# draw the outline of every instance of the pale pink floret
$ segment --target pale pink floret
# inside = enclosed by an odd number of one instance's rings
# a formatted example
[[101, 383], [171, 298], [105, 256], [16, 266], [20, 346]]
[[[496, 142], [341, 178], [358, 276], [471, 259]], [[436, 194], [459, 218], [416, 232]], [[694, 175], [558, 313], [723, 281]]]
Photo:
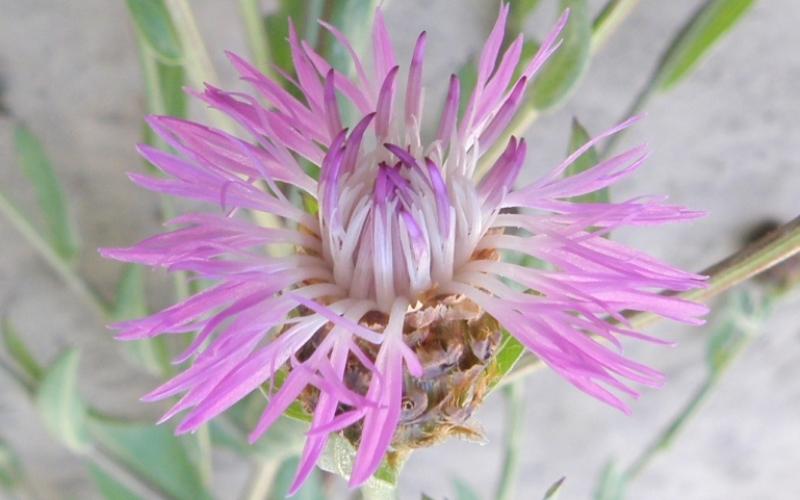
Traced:
[[[513, 188], [526, 156], [526, 141], [512, 137], [485, 176], [475, 179], [478, 162], [500, 137], [521, 104], [528, 84], [557, 47], [568, 14], [561, 17], [532, 60], [523, 64], [520, 79], [511, 81], [521, 55], [522, 39], [518, 38], [500, 55], [509, 8], [505, 4], [479, 58], [476, 85], [459, 121], [460, 81], [452, 75], [433, 141], [426, 141], [422, 132], [424, 33], [417, 40], [402, 92], [397, 60], [380, 10], [376, 12], [373, 34], [374, 72], [371, 76], [347, 40], [336, 28], [322, 23], [351, 54], [357, 77], [352, 81], [333, 68], [290, 28], [289, 40], [301, 101], [237, 56], [229, 54], [234, 67], [268, 105], [250, 96], [208, 86], [196, 96], [229, 116], [252, 137], [249, 142], [213, 128], [170, 117], [151, 117], [148, 122], [176, 153], [140, 146], [140, 153], [167, 175], [159, 177], [130, 174], [136, 183], [150, 190], [220, 205], [223, 215], [192, 213], [171, 221], [182, 228], [144, 240], [132, 248], [101, 249], [105, 257], [190, 272], [219, 284], [149, 317], [117, 324], [120, 340], [143, 339], [158, 335], [197, 332], [197, 337], [175, 362], [193, 361], [190, 367], [143, 398], [150, 401], [183, 395], [163, 419], [188, 410], [177, 431], [190, 433], [270, 380], [282, 367], [292, 367], [284, 383], [272, 397], [250, 438], [255, 441], [309, 385], [319, 390], [313, 421], [292, 490], [296, 491], [315, 465], [331, 433], [362, 421], [363, 431], [349, 482], [359, 486], [377, 470], [399, 423], [404, 373], [419, 377], [423, 369], [403, 339], [404, 318], [425, 292], [463, 295], [485, 310], [540, 359], [580, 389], [626, 412], [628, 406], [609, 389], [637, 396], [621, 379], [655, 387], [663, 382], [661, 373], [621, 356], [620, 336], [661, 342], [634, 330], [621, 313], [627, 310], [647, 311], [695, 325], [707, 311], [703, 306], [658, 293], [664, 290], [680, 291], [702, 286], [704, 277], [686, 273], [603, 237], [609, 231], [623, 225], [649, 225], [694, 218], [700, 214], [647, 197], [618, 203], [574, 203], [568, 199], [604, 188], [637, 170], [648, 153], [644, 147], [633, 148], [566, 179], [563, 172], [589, 147], [636, 122], [633, 118], [596, 137], [539, 180], [519, 188]], [[346, 362], [352, 356], [374, 375], [365, 395], [354, 392], [343, 380]], [[550, 264], [547, 269], [531, 269], [512, 262], [473, 259], [479, 249], [526, 255]], [[286, 219], [286, 228], [265, 228], [237, 215], [242, 210], [267, 212]], [[287, 184], [318, 200], [319, 215], [310, 214], [283, 194]], [[366, 328], [358, 322], [369, 311], [382, 311], [390, 318], [382, 332]], [[355, 124], [343, 124], [338, 100], [341, 95], [361, 114]], [[323, 326], [329, 331], [311, 355], [300, 361], [297, 354]], [[264, 251], [278, 244], [306, 250], [277, 257]], [[304, 171], [301, 160], [320, 166], [319, 183]], [[380, 345], [374, 361], [358, 345]], [[307, 315], [293, 314], [301, 306]]]

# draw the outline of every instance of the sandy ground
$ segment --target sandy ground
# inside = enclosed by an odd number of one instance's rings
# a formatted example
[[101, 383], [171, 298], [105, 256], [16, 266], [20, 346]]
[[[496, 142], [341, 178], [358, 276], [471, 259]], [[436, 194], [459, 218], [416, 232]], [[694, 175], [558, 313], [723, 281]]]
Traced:
[[[701, 269], [733, 250], [747, 227], [766, 217], [787, 219], [797, 214], [800, 177], [796, 148], [800, 134], [800, 58], [799, 1], [760, 1], [734, 34], [717, 48], [704, 66], [676, 90], [651, 102], [648, 119], [629, 138], [648, 142], [654, 151], [645, 169], [613, 192], [619, 198], [647, 193], [668, 193], [673, 201], [710, 213], [698, 223], [619, 234], [619, 238], [686, 268]], [[123, 3], [103, 0], [0, 0], [0, 78], [5, 106], [41, 137], [70, 198], [72, 214], [84, 239], [80, 269], [101, 292], [111, 295], [120, 267], [97, 256], [94, 247], [130, 243], [157, 230], [157, 199], [135, 188], [122, 173], [139, 167], [133, 148], [140, 135], [143, 94], [135, 45]], [[633, 499], [791, 499], [800, 494], [800, 423], [800, 330], [797, 299], [783, 304], [672, 449], [657, 458], [630, 491]], [[551, 481], [567, 476], [563, 499], [587, 499], [599, 470], [611, 455], [626, 463], [670, 417], [702, 379], [704, 332], [662, 324], [654, 331], [680, 343], [676, 348], [630, 345], [629, 353], [667, 372], [670, 381], [662, 391], [646, 391], [629, 418], [588, 398], [547, 371], [527, 379], [526, 429], [517, 499], [539, 498]], [[118, 348], [88, 310], [74, 298], [6, 221], [0, 221], [0, 312], [10, 315], [41, 358], [50, 359], [68, 345], [82, 348], [82, 392], [95, 406], [151, 418], [159, 409], [136, 402], [139, 395], [156, 382], [121, 362]], [[563, 156], [570, 117], [575, 114], [594, 132], [613, 123], [643, 82], [672, 33], [700, 2], [643, 0], [636, 13], [595, 59], [575, 98], [559, 113], [542, 118], [530, 131], [529, 177], [541, 172]], [[494, 13], [494, 1], [390, 1], [386, 15], [399, 52], [407, 56], [418, 31], [429, 30], [428, 101], [436, 102], [449, 73], [478, 48]], [[438, 499], [452, 494], [451, 479], [460, 476], [490, 499], [499, 466], [502, 431], [501, 398], [494, 397], [480, 413], [490, 441], [485, 447], [455, 441], [414, 455], [407, 466], [400, 487], [401, 499], [416, 499], [422, 491]], [[95, 495], [81, 464], [49, 439], [28, 403], [6, 378], [0, 377], [0, 435], [19, 450], [31, 474], [47, 488], [69, 498], [91, 498]], [[222, 49], [245, 50], [238, 17], [230, 2], [195, 0], [200, 23], [225, 84], [234, 79]], [[28, 211], [35, 207], [34, 193], [13, 163], [11, 119], [0, 115], [0, 187]], [[236, 498], [247, 473], [225, 456], [218, 456], [217, 466], [219, 498]], [[154, 284], [154, 303], [162, 300], [167, 293]], [[531, 29], [543, 26], [548, 9]]]

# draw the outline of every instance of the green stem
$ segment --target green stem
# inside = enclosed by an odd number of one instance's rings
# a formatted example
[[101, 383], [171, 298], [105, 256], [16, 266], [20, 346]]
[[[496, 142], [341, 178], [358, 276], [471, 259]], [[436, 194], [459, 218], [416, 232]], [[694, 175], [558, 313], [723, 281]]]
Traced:
[[[196, 89], [202, 89], [206, 83], [218, 83], [218, 78], [198, 28], [188, 0], [164, 0], [176, 29], [183, 51], [183, 65], [191, 83]], [[210, 118], [218, 128], [229, 133], [235, 132], [233, 124], [220, 112], [207, 107]], [[267, 227], [281, 227], [281, 221], [275, 215], [262, 212], [252, 212], [253, 219], [261, 225]]]
[[697, 412], [701, 405], [707, 398], [715, 384], [716, 377], [709, 377], [697, 390], [678, 415], [659, 435], [634, 461], [623, 474], [626, 482], [633, 480], [645, 469], [655, 455], [667, 448], [673, 441], [677, 435]]
[[[164, 0], [176, 30], [183, 52], [183, 64], [192, 85], [198, 89], [202, 89], [206, 83], [214, 84], [218, 82], [218, 78], [198, 28], [188, 0]], [[209, 108], [209, 116], [218, 128], [228, 132], [233, 132], [232, 124], [224, 115]]]
[[[710, 277], [707, 287], [682, 293], [676, 296], [686, 300], [704, 303], [776, 265], [800, 253], [800, 215], [767, 235], [701, 272]], [[651, 313], [634, 313], [629, 316], [630, 321], [635, 328], [642, 328], [658, 321], [661, 317]]]
[[240, 8], [242, 17], [244, 21], [248, 44], [256, 66], [262, 73], [273, 79], [275, 75], [270, 63], [271, 59], [268, 39], [260, 0], [240, 0]]
[[[158, 61], [145, 42], [142, 34], [137, 32], [137, 40], [144, 80], [147, 92], [147, 108], [149, 113], [163, 115], [167, 113], [160, 74], [158, 66]], [[178, 271], [173, 274], [173, 283], [177, 300], [183, 300], [190, 295], [187, 273], [183, 271]], [[159, 200], [161, 214], [163, 220], [171, 219], [176, 215], [173, 205], [169, 199], [160, 195]], [[154, 134], [154, 145], [162, 149], [168, 147], [162, 139]]]
[[205, 487], [210, 489], [213, 483], [213, 448], [211, 438], [209, 425], [205, 424], [200, 427], [196, 434], [196, 438], [199, 450], [198, 465], [200, 476]]
[[107, 318], [111, 308], [76, 272], [69, 264], [64, 261], [27, 221], [22, 214], [4, 195], [0, 194], [0, 213], [21, 233], [23, 237], [68, 286], [77, 295], [97, 313], [103, 319]]
[[[707, 287], [678, 294], [677, 297], [687, 300], [704, 303], [776, 265], [800, 253], [800, 216], [776, 230], [701, 272], [710, 277]], [[505, 386], [543, 367], [538, 357], [528, 356], [520, 360], [516, 368], [498, 383], [497, 387]], [[626, 315], [633, 328], [640, 329], [647, 327], [663, 318], [657, 314], [636, 312]]]
[[507, 403], [507, 423], [505, 427], [505, 453], [496, 495], [497, 500], [510, 500], [515, 498], [515, 486], [519, 469], [519, 458], [524, 428], [524, 393], [523, 386], [519, 381], [505, 387], [505, 395]]
[[280, 464], [276, 461], [260, 461], [256, 463], [256, 469], [254, 470], [250, 484], [244, 497], [244, 500], [264, 500], [268, 497]]

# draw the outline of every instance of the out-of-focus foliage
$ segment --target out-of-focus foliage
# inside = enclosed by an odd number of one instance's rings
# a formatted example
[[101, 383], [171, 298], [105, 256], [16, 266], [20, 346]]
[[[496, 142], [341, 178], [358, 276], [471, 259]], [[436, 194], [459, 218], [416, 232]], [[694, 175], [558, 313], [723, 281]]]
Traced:
[[756, 0], [710, 0], [696, 13], [673, 42], [657, 70], [655, 81], [658, 89], [664, 91], [670, 89], [690, 74], [702, 58], [744, 15], [754, 4]]
[[39, 385], [36, 395], [36, 402], [40, 415], [51, 434], [73, 452], [80, 453], [85, 452], [89, 446], [89, 439], [86, 425], [87, 421], [87, 412], [85, 406], [78, 393], [78, 369], [79, 355], [78, 351], [73, 349], [66, 352], [58, 358], [54, 364], [47, 368]]
[[40, 208], [45, 220], [47, 229], [46, 236], [59, 256], [66, 260], [72, 260], [78, 252], [78, 237], [70, 220], [63, 191], [40, 141], [25, 127], [18, 124], [15, 129], [15, 143], [19, 164], [30, 180], [37, 193]]
[[[124, 499], [147, 498], [150, 491], [166, 498], [185, 499], [211, 498], [197, 456], [204, 454], [194, 437], [175, 437], [170, 426], [107, 417], [85, 403], [79, 395], [79, 350], [70, 348], [48, 367], [38, 361], [10, 322], [2, 322], [3, 343], [11, 361], [8, 370], [31, 397], [47, 429], [57, 441], [85, 460], [90, 475], [103, 498]], [[79, 249], [79, 238], [69, 215], [67, 200], [41, 143], [26, 127], [15, 126], [15, 144], [20, 166], [36, 192], [43, 228], [0, 194], [0, 210], [71, 287], [96, 304], [109, 321], [128, 319], [148, 314], [144, 275], [139, 267], [126, 267], [119, 283], [114, 304], [107, 308], [72, 266]], [[190, 15], [173, 17], [173, 12], [192, 13], [186, 0], [126, 0], [139, 45], [146, 98], [145, 112], [185, 117], [189, 112], [183, 86], [189, 79], [195, 86], [214, 73]], [[260, 0], [239, 0], [256, 66], [274, 75], [273, 66], [292, 74], [291, 56], [287, 42], [289, 16], [300, 35], [344, 73], [352, 72], [349, 53], [315, 22], [322, 17], [345, 33], [357, 49], [367, 48], [376, 0], [306, 1], [278, 0], [276, 10], [265, 15]], [[593, 54], [637, 5], [637, 0], [610, 0], [593, 20], [586, 0], [551, 0], [559, 12], [569, 7], [570, 16], [561, 47], [534, 82], [522, 113], [531, 121], [542, 111], [556, 111], [577, 88]], [[275, 464], [277, 471], [269, 496], [281, 499], [290, 484], [308, 425], [308, 415], [296, 406], [255, 445], [247, 444], [245, 434], [266, 402], [258, 393], [209, 425], [211, 444], [232, 451], [257, 466]], [[710, 0], [703, 4], [670, 45], [643, 94], [669, 90], [688, 77], [710, 50], [747, 12], [755, 0]], [[699, 393], [660, 436], [652, 450], [660, 450], [668, 445], [758, 326], [762, 309], [758, 302], [741, 295], [727, 320], [714, 330], [708, 349], [709, 378]], [[175, 370], [168, 361], [175, 347], [162, 338], [126, 344], [130, 356], [143, 370], [162, 378]], [[347, 440], [333, 436], [319, 467], [347, 478], [356, 451]], [[596, 494], [596, 500], [621, 500], [632, 473], [610, 465], [605, 471]], [[525, 348], [505, 332], [496, 360], [496, 384], [515, 367]], [[24, 476], [20, 462], [12, 450], [0, 442], [0, 487], [16, 489]], [[400, 470], [385, 463], [365, 488], [371, 498], [391, 498]], [[542, 2], [538, 0], [511, 0], [510, 32], [520, 31]], [[296, 498], [314, 500], [327, 497], [321, 471], [317, 470]], [[592, 147], [564, 175], [576, 175], [599, 162], [601, 155]], [[469, 61], [460, 72], [464, 101], [475, 81], [475, 64]], [[589, 138], [588, 132], [575, 120], [568, 143], [570, 153]], [[478, 496], [465, 482], [453, 482], [457, 500], [476, 500]], [[605, 202], [610, 197], [607, 190], [575, 198], [579, 202]], [[539, 41], [529, 36], [522, 49], [525, 62], [538, 50]], [[175, 279], [176, 297], [185, 296], [191, 288], [184, 275]], [[549, 487], [544, 499], [555, 499], [564, 479]], [[145, 143], [158, 144], [158, 139], [148, 130], [144, 135]], [[165, 219], [171, 215], [171, 206], [164, 201], [161, 208]], [[524, 265], [538, 265], [527, 259]], [[291, 83], [283, 82], [293, 92]]]

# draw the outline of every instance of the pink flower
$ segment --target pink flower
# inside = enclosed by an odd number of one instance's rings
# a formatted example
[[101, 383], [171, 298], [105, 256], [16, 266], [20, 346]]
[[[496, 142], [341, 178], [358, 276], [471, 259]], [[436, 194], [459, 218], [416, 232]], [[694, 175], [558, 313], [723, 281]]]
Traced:
[[[634, 172], [648, 155], [644, 147], [633, 148], [574, 176], [562, 177], [568, 166], [597, 142], [635, 123], [633, 118], [592, 139], [544, 177], [520, 188], [513, 187], [525, 159], [526, 141], [512, 137], [485, 176], [476, 176], [476, 168], [513, 118], [530, 81], [558, 46], [565, 13], [514, 82], [522, 47], [521, 36], [499, 57], [508, 10], [505, 4], [479, 58], [476, 85], [459, 120], [460, 83], [453, 75], [435, 135], [422, 134], [424, 33], [418, 38], [404, 82], [380, 10], [376, 14], [373, 34], [374, 70], [369, 74], [346, 38], [333, 27], [323, 24], [350, 52], [358, 76], [352, 81], [334, 69], [291, 29], [289, 39], [297, 79], [286, 75], [304, 96], [300, 100], [232, 53], [231, 63], [267, 105], [250, 96], [208, 86], [196, 96], [224, 113], [250, 134], [249, 141], [203, 125], [165, 116], [151, 116], [147, 122], [175, 150], [175, 154], [140, 145], [141, 154], [166, 174], [160, 178], [131, 173], [132, 181], [150, 190], [219, 205], [223, 214], [190, 213], [170, 222], [182, 228], [147, 239], [130, 248], [102, 249], [104, 257], [193, 273], [218, 284], [154, 315], [115, 325], [122, 340], [198, 332], [194, 342], [176, 361], [192, 360], [190, 367], [145, 397], [148, 401], [183, 395], [163, 420], [189, 409], [177, 432], [193, 431], [284, 371], [288, 375], [267, 406], [250, 439], [255, 440], [310, 386], [315, 391], [312, 425], [292, 491], [299, 487], [318, 459], [330, 434], [357, 424], [362, 426], [350, 483], [359, 486], [375, 472], [390, 446], [400, 419], [405, 377], [423, 377], [423, 366], [404, 335], [407, 315], [438, 297], [458, 297], [479, 307], [550, 367], [585, 392], [625, 411], [627, 406], [609, 389], [636, 396], [621, 378], [653, 387], [662, 383], [662, 374], [620, 355], [619, 337], [648, 338], [631, 328], [621, 313], [626, 310], [648, 311], [685, 323], [700, 324], [704, 306], [657, 293], [662, 290], [680, 291], [702, 286], [704, 277], [686, 273], [603, 237], [616, 227], [652, 225], [694, 218], [699, 214], [666, 204], [659, 198], [639, 198], [617, 203], [573, 203], [569, 198], [602, 189]], [[286, 222], [282, 228], [263, 227], [238, 214], [251, 211], [271, 213]], [[365, 390], [360, 390], [344, 377], [347, 363], [358, 363], [370, 376]], [[528, 255], [549, 264], [546, 269], [529, 269], [499, 255]], [[344, 97], [361, 116], [351, 128], [344, 124], [338, 101]], [[317, 201], [318, 213], [309, 213], [290, 191]], [[381, 321], [365, 321], [367, 313], [380, 315]], [[267, 250], [290, 247], [289, 253]]]

